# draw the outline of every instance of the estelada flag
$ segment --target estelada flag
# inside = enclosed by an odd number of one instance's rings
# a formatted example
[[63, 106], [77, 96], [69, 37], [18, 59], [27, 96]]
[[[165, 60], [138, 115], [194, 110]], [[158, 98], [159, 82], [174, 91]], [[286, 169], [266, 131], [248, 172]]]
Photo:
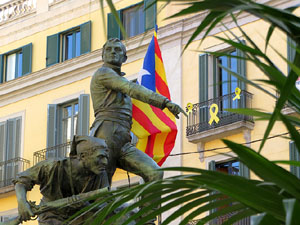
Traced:
[[[133, 117], [132, 132], [138, 137], [137, 148], [147, 154], [156, 161], [160, 167], [166, 159], [168, 157], [174, 146], [177, 133], [177, 129], [175, 117], [167, 108], [163, 110], [142, 102], [132, 98], [133, 108]], [[171, 101], [167, 82], [162, 58], [157, 39], [157, 33], [155, 29], [152, 39], [150, 43], [143, 63], [143, 67], [140, 72], [137, 83], [145, 87], [166, 97]]]

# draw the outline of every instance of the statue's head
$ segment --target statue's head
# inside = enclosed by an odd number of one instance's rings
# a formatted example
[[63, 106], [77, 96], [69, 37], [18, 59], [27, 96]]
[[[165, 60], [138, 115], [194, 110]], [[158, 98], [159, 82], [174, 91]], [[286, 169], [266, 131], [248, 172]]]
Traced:
[[70, 157], [76, 157], [81, 161], [84, 166], [84, 168], [96, 174], [100, 174], [106, 167], [108, 162], [108, 148], [106, 144], [105, 140], [99, 138], [88, 136], [80, 136], [75, 135], [73, 139], [70, 155]]
[[102, 57], [104, 62], [109, 63], [113, 65], [120, 66], [127, 60], [126, 49], [126, 48], [122, 42], [117, 38], [110, 38], [103, 46]]

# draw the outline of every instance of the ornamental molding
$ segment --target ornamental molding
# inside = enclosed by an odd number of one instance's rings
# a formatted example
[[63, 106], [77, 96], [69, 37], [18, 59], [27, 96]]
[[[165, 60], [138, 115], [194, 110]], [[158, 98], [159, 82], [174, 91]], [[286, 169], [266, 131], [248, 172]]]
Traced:
[[0, 5], [0, 26], [5, 23], [7, 22], [11, 22], [19, 18], [23, 18], [25, 16], [36, 12], [36, 0], [13, 0], [11, 1], [7, 1], [9, 2]]

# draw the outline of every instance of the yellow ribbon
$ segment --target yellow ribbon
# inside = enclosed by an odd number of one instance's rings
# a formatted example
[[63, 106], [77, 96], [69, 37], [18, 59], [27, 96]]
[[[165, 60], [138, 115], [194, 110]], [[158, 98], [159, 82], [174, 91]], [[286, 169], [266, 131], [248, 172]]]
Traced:
[[187, 105], [188, 113], [192, 112], [193, 106], [193, 104], [192, 103], [188, 103]]
[[[210, 126], [214, 120], [217, 124], [218, 123], [220, 119], [217, 117], [218, 109], [218, 105], [216, 104], [212, 104], [210, 108], [210, 115], [211, 117], [209, 121]], [[215, 110], [213, 113], [212, 109], [215, 108]]]
[[237, 87], [235, 90], [235, 94], [237, 95], [233, 98], [233, 100], [240, 99], [240, 97], [241, 89]]

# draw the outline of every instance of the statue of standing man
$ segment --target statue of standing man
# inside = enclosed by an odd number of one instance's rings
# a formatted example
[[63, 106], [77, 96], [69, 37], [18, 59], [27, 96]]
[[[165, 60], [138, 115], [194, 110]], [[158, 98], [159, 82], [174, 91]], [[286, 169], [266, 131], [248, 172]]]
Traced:
[[185, 113], [182, 108], [165, 97], [150, 90], [144, 87], [129, 81], [122, 76], [126, 75], [121, 71], [121, 65], [127, 60], [126, 49], [122, 42], [116, 38], [111, 38], [104, 44], [103, 48], [102, 57], [104, 62], [103, 66], [96, 71], [92, 78], [90, 88], [94, 111], [95, 116], [95, 120], [91, 128], [91, 135], [105, 140], [109, 149], [109, 160], [107, 170], [110, 183], [116, 168], [120, 168], [133, 173], [142, 177], [145, 182], [157, 180], [163, 178], [163, 171], [156, 171], [159, 167], [154, 160], [131, 144], [131, 137], [130, 133], [132, 122], [132, 106], [131, 97], [161, 109], [168, 108], [177, 118], [180, 112]]

